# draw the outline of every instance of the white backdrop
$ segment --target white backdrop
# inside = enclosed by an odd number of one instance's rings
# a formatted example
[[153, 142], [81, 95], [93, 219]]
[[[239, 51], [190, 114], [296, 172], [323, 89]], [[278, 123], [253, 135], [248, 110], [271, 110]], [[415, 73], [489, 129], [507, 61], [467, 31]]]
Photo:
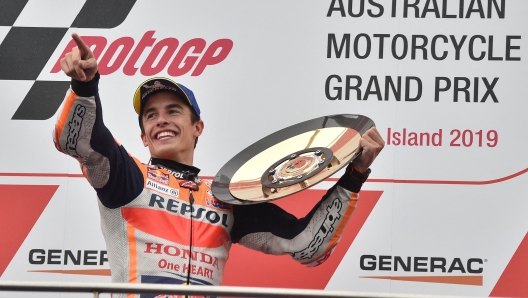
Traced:
[[[528, 277], [528, 269], [516, 267], [514, 255], [522, 259], [528, 257], [528, 250], [521, 245], [528, 229], [528, 192], [526, 119], [523, 115], [528, 109], [526, 14], [528, 2], [522, 0], [434, 1], [375, 0], [344, 1], [240, 1], [188, 1], [138, 0], [120, 25], [111, 29], [70, 28], [41, 71], [38, 80], [67, 81], [65, 74], [51, 70], [71, 40], [70, 34], [104, 37], [108, 41], [100, 57], [104, 57], [113, 42], [124, 37], [132, 38], [135, 49], [146, 32], [153, 31], [154, 45], [167, 38], [177, 38], [179, 46], [195, 38], [204, 38], [207, 47], [221, 39], [232, 40], [233, 46], [223, 61], [206, 67], [199, 76], [192, 75], [194, 69], [174, 79], [193, 90], [201, 108], [205, 129], [198, 144], [194, 163], [205, 177], [212, 177], [235, 154], [265, 136], [289, 125], [326, 115], [346, 113], [366, 115], [374, 120], [379, 131], [388, 143], [372, 167], [372, 173], [362, 190], [383, 192], [350, 247], [323, 288], [334, 290], [459, 295], [509, 295], [528, 296], [528, 288], [515, 282], [514, 277]], [[54, 185], [58, 187], [41, 209], [13, 254], [5, 256], [2, 280], [109, 281], [109, 276], [49, 273], [49, 270], [108, 269], [108, 265], [75, 265], [61, 261], [66, 250], [96, 251], [88, 261], [100, 262], [99, 255], [105, 248], [99, 225], [95, 193], [83, 179], [76, 161], [56, 151], [50, 138], [56, 116], [46, 120], [12, 120], [13, 116], [33, 84], [33, 80], [0, 80], [3, 104], [0, 113], [2, 148], [0, 175], [0, 203], [12, 202], [24, 185]], [[123, 70], [132, 50], [118, 69], [101, 77], [100, 89], [106, 125], [131, 154], [148, 162], [148, 151], [140, 142], [137, 117], [132, 107], [132, 94], [145, 78], [140, 69], [154, 47], [148, 46], [135, 64], [139, 70], [133, 75], [126, 75]], [[29, 0], [12, 27], [69, 27], [86, 1], [48, 0]], [[402, 257], [425, 258], [425, 270], [395, 271], [394, 261], [373, 270], [362, 270], [360, 260], [363, 255]], [[377, 91], [385, 99], [385, 76], [402, 80], [402, 98], [398, 102], [392, 94], [386, 100], [378, 100]], [[408, 145], [413, 133], [437, 133], [441, 130], [441, 145]], [[30, 252], [35, 249], [60, 251], [50, 254], [60, 264], [30, 264]], [[445, 258], [447, 270], [457, 257], [462, 265], [449, 272], [429, 269], [430, 258]], [[469, 78], [469, 102], [465, 102], [464, 91], [453, 92], [456, 78]], [[452, 86], [435, 100], [435, 78], [448, 78]], [[412, 76], [409, 97], [417, 97], [417, 80], [421, 81], [421, 98], [405, 102], [405, 79]], [[357, 89], [349, 89], [349, 100], [345, 99], [347, 75], [353, 88], [361, 77], [361, 100], [357, 100]], [[4, 221], [4, 235], [22, 230], [11, 221]], [[340, 58], [335, 57], [345, 35], [350, 38], [348, 59], [345, 44]], [[427, 37], [427, 44], [412, 57], [413, 35], [419, 47]], [[406, 130], [408, 144], [397, 143], [394, 137]], [[11, 26], [0, 26], [0, 43], [9, 34]], [[478, 273], [467, 272], [468, 259], [479, 259], [472, 266]], [[353, 14], [358, 14], [364, 3], [363, 16], [349, 16], [349, 3]], [[417, 3], [404, 16], [405, 3]], [[475, 78], [478, 82], [478, 102], [474, 102]], [[401, 59], [396, 58], [404, 53], [404, 38], [408, 43], [407, 55]], [[327, 91], [324, 85], [332, 74], [341, 78], [331, 80]], [[315, 187], [322, 190], [332, 184], [330, 180]], [[432, 50], [439, 56], [446, 52], [444, 60], [433, 59]], [[7, 185], [20, 185], [14, 192], [7, 192]], [[372, 76], [376, 76], [379, 84], [368, 86]], [[339, 93], [337, 88], [342, 88], [342, 99], [330, 100]], [[169, 76], [166, 66], [156, 76]], [[380, 55], [380, 34], [386, 34]], [[485, 57], [477, 62], [470, 55], [480, 56], [483, 51]], [[366, 36], [370, 37], [370, 53], [367, 58], [367, 42]], [[458, 79], [459, 87], [464, 88], [465, 81]], [[205, 51], [196, 55], [199, 62]], [[490, 94], [480, 103], [489, 88]], [[329, 35], [335, 36], [335, 47]]]

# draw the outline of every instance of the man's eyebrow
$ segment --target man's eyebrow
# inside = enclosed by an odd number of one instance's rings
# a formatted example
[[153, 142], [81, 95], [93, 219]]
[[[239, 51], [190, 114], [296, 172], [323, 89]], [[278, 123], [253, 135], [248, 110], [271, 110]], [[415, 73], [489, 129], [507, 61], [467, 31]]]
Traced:
[[[183, 108], [180, 104], [174, 103], [173, 103], [166, 106], [165, 105], [165, 109], [169, 109], [176, 108], [183, 109]], [[151, 107], [143, 112], [143, 115], [145, 115], [156, 110], [156, 107]]]
[[156, 110], [156, 108], [152, 107], [148, 109], [143, 112], [143, 115], [145, 115]]
[[165, 109], [169, 109], [176, 108], [182, 109], [184, 108], [180, 105], [176, 103], [171, 103], [173, 104], [170, 104], [166, 106], [165, 105]]

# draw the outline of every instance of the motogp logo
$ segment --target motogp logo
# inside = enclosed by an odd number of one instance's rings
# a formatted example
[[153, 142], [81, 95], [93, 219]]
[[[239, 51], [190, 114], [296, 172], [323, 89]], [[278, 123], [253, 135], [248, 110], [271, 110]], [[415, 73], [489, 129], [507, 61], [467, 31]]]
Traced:
[[[0, 80], [16, 80], [33, 81], [33, 84], [14, 114], [11, 120], [47, 120], [55, 114], [63, 100], [65, 91], [69, 88], [70, 81], [49, 81], [37, 80], [42, 72], [60, 73], [60, 59], [75, 46], [73, 40], [65, 47], [59, 57], [52, 57], [58, 46], [65, 38], [70, 28], [83, 29], [109, 29], [117, 27], [125, 21], [137, 1], [133, 0], [122, 1], [116, 0], [99, 1], [95, 0], [86, 0], [75, 19], [68, 27], [42, 27], [37, 19], [27, 27], [13, 26], [18, 17], [22, 14], [26, 6], [30, 6], [31, 1], [9, 1], [10, 5], [1, 5], [0, 26], [11, 28], [0, 44], [0, 69], [9, 71], [0, 71]], [[174, 37], [156, 38], [154, 29], [144, 33], [142, 37], [135, 39], [129, 36], [122, 36], [110, 42], [105, 36], [81, 36], [88, 46], [92, 47], [93, 52], [98, 61], [100, 75], [108, 75], [119, 71], [129, 76], [138, 75], [153, 76], [165, 70], [169, 76], [180, 76], [188, 74], [195, 76], [201, 75], [206, 67], [220, 63], [227, 57], [234, 45], [231, 39], [221, 39], [209, 41], [198, 37], [182, 41]], [[44, 69], [49, 60], [56, 61], [51, 70]]]
[[[98, 62], [98, 70], [101, 75], [111, 74], [121, 69], [125, 75], [132, 76], [139, 70], [143, 76], [154, 76], [166, 69], [169, 76], [175, 77], [185, 75], [193, 69], [191, 76], [200, 76], [207, 66], [218, 64], [224, 60], [230, 52], [233, 46], [233, 41], [229, 39], [219, 39], [209, 44], [203, 38], [194, 38], [181, 43], [178, 39], [171, 37], [159, 40], [154, 37], [155, 31], [147, 31], [138, 42], [128, 36], [118, 38], [107, 46], [108, 40], [102, 36], [81, 36], [86, 44], [91, 48]], [[60, 59], [76, 45], [74, 40], [71, 40], [56, 61], [51, 73], [57, 73], [61, 70]], [[146, 54], [145, 61], [139, 58]], [[137, 63], [141, 66], [136, 67]]]
[[69, 80], [65, 81], [47, 81], [37, 80], [49, 60], [71, 27], [78, 29], [110, 29], [116, 27], [125, 21], [136, 2], [135, 0], [122, 1], [112, 0], [102, 1], [86, 0], [71, 24], [66, 24], [62, 27], [45, 27], [38, 23], [41, 18], [34, 18], [33, 22], [24, 26], [14, 26], [16, 20], [23, 13], [26, 8], [31, 6], [32, 1], [9, 1], [2, 5], [0, 17], [0, 26], [11, 27], [0, 45], [0, 69], [9, 71], [0, 71], [0, 80], [16, 80], [33, 81], [32, 85], [22, 102], [12, 117], [13, 120], [45, 120], [51, 118], [58, 109], [64, 99], [64, 95], [70, 84]]

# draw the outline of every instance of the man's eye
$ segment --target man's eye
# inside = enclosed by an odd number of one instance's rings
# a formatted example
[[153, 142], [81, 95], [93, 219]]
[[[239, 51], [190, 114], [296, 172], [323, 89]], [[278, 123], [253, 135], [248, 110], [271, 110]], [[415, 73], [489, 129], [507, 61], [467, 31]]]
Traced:
[[176, 114], [180, 112], [177, 110], [169, 110], [169, 114]]
[[148, 113], [146, 117], [147, 119], [151, 119], [156, 115], [153, 113], [149, 114]]

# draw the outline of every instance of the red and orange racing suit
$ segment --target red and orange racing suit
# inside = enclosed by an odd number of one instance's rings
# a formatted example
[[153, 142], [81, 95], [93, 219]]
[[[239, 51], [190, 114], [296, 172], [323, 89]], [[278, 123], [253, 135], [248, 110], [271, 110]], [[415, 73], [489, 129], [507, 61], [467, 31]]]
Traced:
[[[113, 282], [212, 285], [220, 285], [231, 244], [238, 243], [252, 249], [275, 255], [288, 254], [301, 263], [309, 266], [318, 264], [327, 257], [339, 240], [344, 226], [354, 211], [362, 183], [361, 179], [347, 171], [304, 218], [298, 219], [272, 203], [249, 205], [230, 205], [216, 199], [212, 194], [210, 182], [199, 180], [198, 168], [163, 159], [152, 159], [151, 165], [147, 165], [130, 156], [122, 145], [116, 142], [103, 122], [101, 105], [98, 90], [99, 73], [91, 82], [72, 81], [54, 130], [54, 142], [58, 150], [77, 159], [81, 165], [83, 173], [98, 195], [102, 229], [106, 243]], [[140, 297], [155, 297], [144, 294]]]

